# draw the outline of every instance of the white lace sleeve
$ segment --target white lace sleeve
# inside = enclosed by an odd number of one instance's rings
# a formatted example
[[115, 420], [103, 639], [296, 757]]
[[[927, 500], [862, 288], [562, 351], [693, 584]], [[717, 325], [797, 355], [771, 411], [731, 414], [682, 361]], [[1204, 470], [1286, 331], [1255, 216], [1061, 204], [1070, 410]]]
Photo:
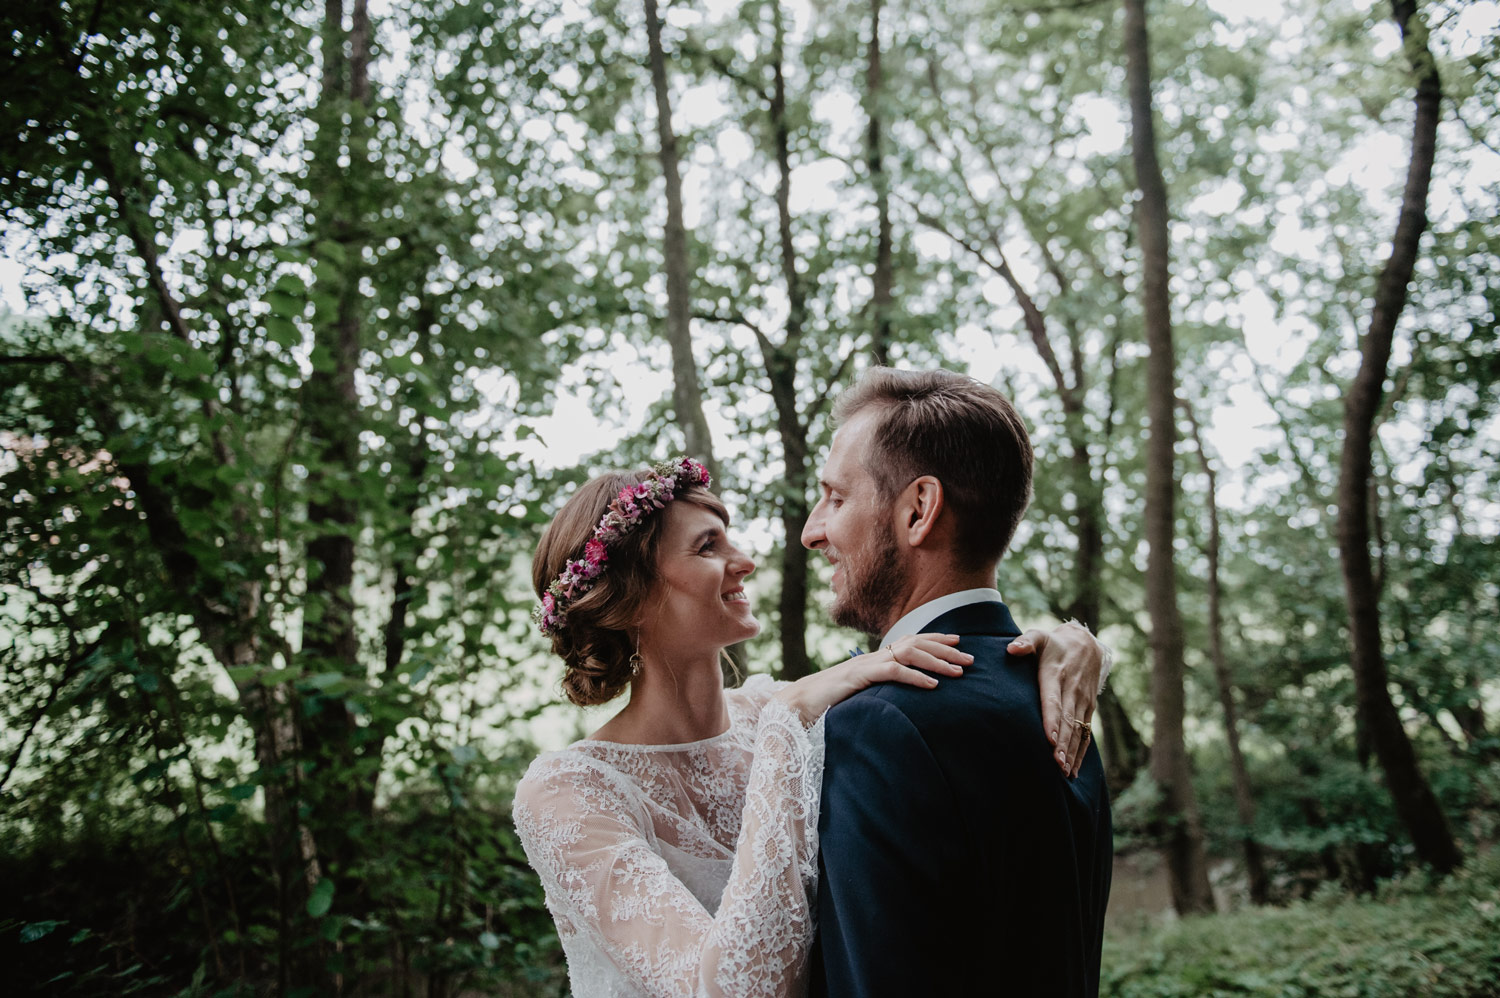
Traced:
[[562, 937], [588, 933], [628, 981], [651, 996], [785, 996], [801, 986], [813, 930], [812, 902], [816, 887], [817, 817], [823, 764], [823, 721], [806, 730], [794, 711], [774, 699], [761, 709], [733, 870], [717, 913], [712, 916], [673, 874], [654, 846], [656, 836], [638, 798], [616, 776], [583, 755], [565, 753], [537, 762], [519, 787], [513, 816], [529, 861], [539, 874]]

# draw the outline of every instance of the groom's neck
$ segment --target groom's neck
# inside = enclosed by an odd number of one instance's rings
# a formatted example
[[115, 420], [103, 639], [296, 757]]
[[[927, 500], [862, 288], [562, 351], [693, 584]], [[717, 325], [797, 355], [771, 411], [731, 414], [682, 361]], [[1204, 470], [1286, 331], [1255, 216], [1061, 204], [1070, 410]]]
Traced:
[[902, 617], [926, 603], [952, 593], [978, 588], [994, 588], [996, 575], [994, 566], [978, 569], [964, 569], [947, 559], [920, 559], [912, 565], [907, 575], [908, 583], [907, 594], [900, 607], [893, 609], [885, 623], [886, 630]]

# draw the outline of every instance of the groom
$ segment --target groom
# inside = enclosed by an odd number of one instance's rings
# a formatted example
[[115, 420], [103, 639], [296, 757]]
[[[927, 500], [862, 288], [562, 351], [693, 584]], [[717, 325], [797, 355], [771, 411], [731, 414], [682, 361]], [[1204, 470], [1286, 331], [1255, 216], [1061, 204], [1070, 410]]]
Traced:
[[920, 631], [956, 633], [974, 661], [965, 674], [930, 691], [892, 684], [873, 687], [832, 708], [826, 716], [826, 760], [821, 812], [818, 929], [810, 964], [812, 996], [1096, 995], [1112, 857], [1110, 813], [1098, 752], [1090, 747], [1075, 779], [1061, 774], [1044, 733], [1035, 667], [1005, 650], [1019, 632], [995, 588], [996, 569], [1030, 499], [1033, 456], [1025, 427], [1005, 396], [989, 386], [947, 371], [909, 372], [877, 367], [841, 396], [834, 413], [838, 429], [820, 482], [821, 498], [801, 535], [805, 546], [822, 551], [834, 565], [832, 617], [841, 625], [884, 636], [881, 645]]

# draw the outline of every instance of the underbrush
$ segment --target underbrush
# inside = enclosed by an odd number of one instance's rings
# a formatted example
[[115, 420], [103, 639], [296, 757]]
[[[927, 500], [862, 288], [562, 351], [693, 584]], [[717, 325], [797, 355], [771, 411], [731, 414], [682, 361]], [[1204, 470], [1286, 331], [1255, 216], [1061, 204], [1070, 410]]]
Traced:
[[1222, 996], [1263, 996], [1267, 998], [1494, 998], [1500, 994], [1500, 849], [1471, 858], [1465, 869], [1441, 882], [1420, 874], [1385, 883], [1373, 896], [1355, 897], [1330, 889], [1289, 907], [1252, 909], [1237, 913], [1110, 930], [1106, 938], [1101, 994], [1110, 998], [1218, 998]]
[[0, 852], [0, 962], [7, 970], [3, 994], [55, 998], [243, 998], [288, 993], [320, 998], [315, 989], [286, 987], [277, 970], [317, 944], [327, 942], [346, 997], [422, 994], [428, 998], [472, 993], [507, 998], [560, 994], [564, 989], [557, 938], [534, 875], [525, 864], [503, 812], [468, 803], [457, 817], [440, 802], [412, 795], [394, 800], [361, 833], [366, 853], [348, 892], [316, 914], [300, 905], [289, 915], [279, 909], [273, 874], [262, 862], [264, 829], [244, 814], [216, 826], [218, 844], [213, 852], [192, 852], [165, 826], [119, 823], [72, 837], [9, 841]]

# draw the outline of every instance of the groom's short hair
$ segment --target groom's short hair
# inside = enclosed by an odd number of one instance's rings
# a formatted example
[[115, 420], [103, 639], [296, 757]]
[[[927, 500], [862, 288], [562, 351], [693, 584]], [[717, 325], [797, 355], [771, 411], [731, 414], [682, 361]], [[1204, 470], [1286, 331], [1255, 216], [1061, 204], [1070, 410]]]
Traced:
[[1010, 402], [1000, 391], [973, 378], [940, 369], [913, 372], [878, 366], [869, 370], [837, 400], [833, 414], [836, 426], [846, 422], [862, 410], [878, 410], [878, 420], [863, 462], [875, 481], [882, 501], [891, 501], [915, 479], [928, 474], [942, 483], [945, 505], [955, 514], [955, 553], [966, 569], [980, 568], [998, 561], [1008, 546], [1031, 498], [1033, 454], [1026, 427]]

